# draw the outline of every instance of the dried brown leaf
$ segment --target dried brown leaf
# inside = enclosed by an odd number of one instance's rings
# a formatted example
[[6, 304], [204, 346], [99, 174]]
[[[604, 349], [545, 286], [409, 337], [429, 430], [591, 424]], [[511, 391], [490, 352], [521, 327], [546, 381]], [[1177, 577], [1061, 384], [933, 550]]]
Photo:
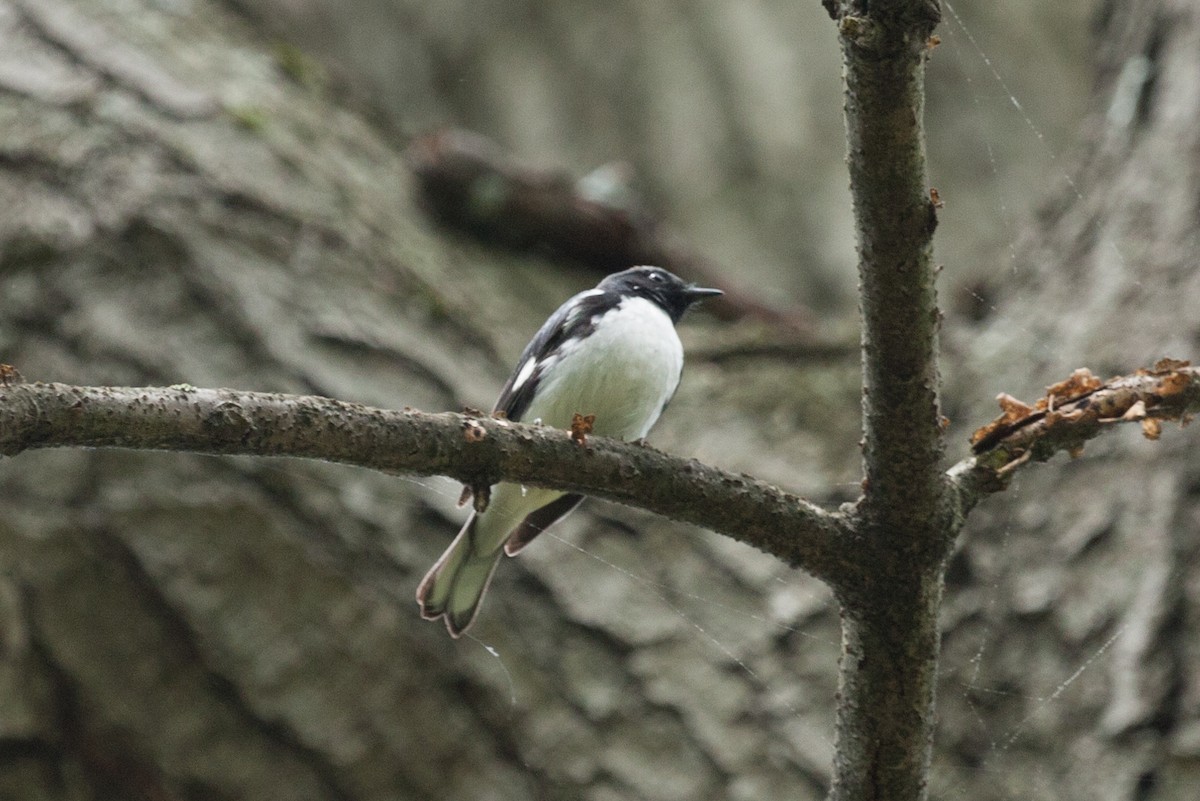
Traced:
[[1155, 363], [1151, 372], [1157, 374], [1172, 372], [1190, 366], [1190, 361], [1164, 357]]
[[14, 366], [7, 364], [0, 364], [0, 386], [11, 386], [24, 383], [24, 379], [20, 372]]
[[1179, 394], [1185, 391], [1190, 383], [1190, 379], [1188, 375], [1180, 372], [1170, 372], [1162, 377], [1158, 384], [1157, 393], [1164, 398]]
[[997, 397], [997, 402], [1004, 413], [1003, 417], [1009, 422], [1015, 422], [1028, 416], [1033, 413], [1035, 409], [1016, 398], [1006, 393], [1000, 393]]
[[595, 414], [583, 415], [577, 412], [573, 416], [570, 429], [570, 435], [572, 439], [580, 445], [586, 445], [587, 435], [592, 433], [595, 419]]
[[1159, 420], [1152, 418], [1146, 418], [1141, 421], [1142, 432], [1144, 437], [1149, 440], [1158, 440], [1161, 435], [1162, 426]]
[[973, 446], [993, 436], [998, 432], [1024, 419], [1035, 412], [1034, 408], [1006, 393], [1000, 393], [997, 397], [997, 401], [1002, 411], [1001, 415], [972, 433], [970, 441]]
[[992, 436], [996, 432], [1005, 426], [1001, 418], [998, 418], [975, 430], [970, 436], [969, 441], [972, 445], [976, 445]]
[[1103, 382], [1087, 368], [1078, 368], [1068, 378], [1047, 388], [1047, 398], [1052, 398], [1051, 404], [1060, 403], [1090, 393], [1103, 386]]

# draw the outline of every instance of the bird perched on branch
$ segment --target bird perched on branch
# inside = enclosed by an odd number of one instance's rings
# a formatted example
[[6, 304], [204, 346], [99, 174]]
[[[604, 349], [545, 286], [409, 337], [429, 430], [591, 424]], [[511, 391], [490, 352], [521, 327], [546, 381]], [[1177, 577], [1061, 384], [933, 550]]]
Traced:
[[[546, 426], [568, 429], [577, 415], [593, 416], [591, 434], [628, 440], [644, 438], [678, 388], [684, 353], [674, 326], [694, 303], [722, 294], [721, 290], [691, 286], [663, 268], [640, 266], [607, 276], [593, 289], [574, 295], [552, 314], [528, 344], [493, 409], [514, 421], [539, 421]], [[443, 618], [452, 637], [459, 637], [470, 627], [502, 553], [513, 557], [541, 532], [574, 509], [583, 495], [503, 483], [496, 485], [484, 512], [473, 512], [458, 535], [422, 580], [416, 594], [423, 618]]]

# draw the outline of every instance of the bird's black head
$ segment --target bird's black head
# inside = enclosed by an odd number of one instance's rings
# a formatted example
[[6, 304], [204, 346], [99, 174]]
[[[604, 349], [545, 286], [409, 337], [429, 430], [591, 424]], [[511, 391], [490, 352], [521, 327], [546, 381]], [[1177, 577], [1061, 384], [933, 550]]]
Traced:
[[722, 290], [698, 287], [687, 283], [668, 271], [654, 266], [638, 266], [608, 276], [598, 285], [598, 289], [648, 299], [662, 307], [674, 322], [678, 322], [691, 306], [703, 300], [723, 294]]

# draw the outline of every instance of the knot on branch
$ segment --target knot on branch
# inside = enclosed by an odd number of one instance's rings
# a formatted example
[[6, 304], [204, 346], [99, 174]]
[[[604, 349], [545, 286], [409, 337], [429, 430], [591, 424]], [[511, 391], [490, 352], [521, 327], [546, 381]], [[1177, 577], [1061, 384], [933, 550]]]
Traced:
[[244, 442], [249, 435], [255, 430], [255, 425], [239, 403], [232, 401], [224, 401], [217, 404], [202, 420], [202, 425], [209, 435], [218, 440], [232, 442]]
[[477, 443], [483, 441], [487, 436], [487, 429], [477, 420], [467, 418], [462, 421], [462, 430], [464, 439], [469, 443]]

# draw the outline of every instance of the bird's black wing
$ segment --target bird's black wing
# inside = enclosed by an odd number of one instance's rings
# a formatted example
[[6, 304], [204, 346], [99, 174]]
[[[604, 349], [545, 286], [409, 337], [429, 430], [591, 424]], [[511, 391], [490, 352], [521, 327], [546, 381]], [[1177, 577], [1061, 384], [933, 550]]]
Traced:
[[566, 494], [526, 516], [505, 542], [504, 551], [509, 556], [515, 556], [531, 541], [551, 525], [564, 517], [576, 508], [585, 497], [579, 494]]
[[595, 289], [575, 295], [561, 306], [550, 316], [524, 350], [513, 372], [502, 389], [493, 411], [503, 412], [509, 420], [520, 421], [528, 408], [543, 374], [565, 342], [592, 333], [597, 318], [617, 305], [621, 298]]

